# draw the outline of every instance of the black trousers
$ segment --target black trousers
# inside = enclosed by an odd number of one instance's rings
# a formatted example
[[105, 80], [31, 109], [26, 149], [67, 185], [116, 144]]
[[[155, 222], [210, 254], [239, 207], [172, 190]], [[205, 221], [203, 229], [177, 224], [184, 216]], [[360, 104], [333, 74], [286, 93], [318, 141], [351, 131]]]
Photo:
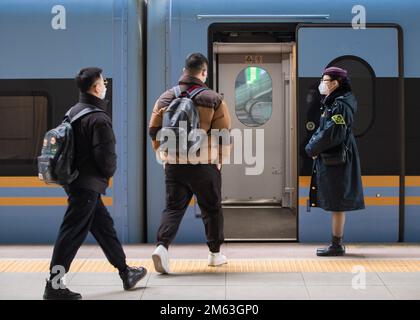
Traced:
[[162, 214], [162, 218], [157, 237], [158, 245], [161, 244], [168, 248], [175, 237], [182, 219], [193, 195], [195, 195], [202, 214], [207, 240], [207, 244], [211, 252], [219, 252], [220, 247], [224, 240], [223, 229], [223, 217], [221, 205], [221, 174], [216, 165], [208, 164], [167, 164], [165, 168], [166, 198], [166, 206]]
[[50, 272], [54, 266], [59, 265], [64, 267], [67, 273], [78, 250], [86, 238], [90, 230], [104, 252], [109, 262], [116, 268], [121, 271], [126, 268], [126, 257], [121, 244], [117, 237], [113, 220], [103, 202], [99, 193], [85, 189], [75, 188], [65, 188], [68, 195], [68, 207], [62, 222], [55, 244], [52, 258], [50, 266]]

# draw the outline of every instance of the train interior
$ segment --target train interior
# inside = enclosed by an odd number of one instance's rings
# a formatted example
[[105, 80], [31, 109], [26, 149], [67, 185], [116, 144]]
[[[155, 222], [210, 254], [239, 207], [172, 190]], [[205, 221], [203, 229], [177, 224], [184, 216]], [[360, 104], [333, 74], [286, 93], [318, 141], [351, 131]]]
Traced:
[[[223, 182], [222, 193], [222, 201], [225, 220], [225, 232], [227, 240], [297, 240], [296, 200], [296, 161], [295, 157], [296, 135], [296, 107], [294, 99], [295, 82], [295, 46], [294, 42], [276, 43], [223, 43], [213, 42], [213, 60], [217, 65], [214, 72], [215, 85], [224, 98], [229, 108], [232, 121], [232, 129], [239, 129], [234, 138], [234, 144], [239, 144], [242, 138], [243, 158], [241, 162], [236, 159], [238, 146], [234, 148], [231, 162], [223, 168], [222, 175]], [[247, 153], [263, 155], [262, 159], [248, 157]], [[259, 132], [254, 129], [264, 129]], [[250, 145], [249, 151], [245, 150]]]

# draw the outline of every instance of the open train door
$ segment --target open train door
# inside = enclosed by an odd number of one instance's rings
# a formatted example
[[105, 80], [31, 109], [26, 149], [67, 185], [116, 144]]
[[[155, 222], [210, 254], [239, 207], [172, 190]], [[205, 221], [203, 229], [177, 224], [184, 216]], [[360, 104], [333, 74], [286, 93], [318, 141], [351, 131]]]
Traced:
[[[233, 152], [232, 163], [222, 166], [222, 205], [224, 216], [224, 233], [227, 241], [269, 241], [273, 240], [295, 241], [297, 236], [296, 203], [296, 188], [297, 176], [296, 171], [295, 96], [295, 42], [269, 43], [225, 43], [213, 42], [213, 49], [215, 65], [215, 82], [219, 92], [224, 96], [232, 120]], [[250, 164], [250, 154], [255, 155], [256, 163]], [[236, 157], [243, 152], [244, 158]]]
[[360, 153], [366, 209], [348, 213], [345, 230], [345, 241], [365, 241], [392, 242], [402, 240], [404, 220], [404, 125], [402, 42], [402, 30], [398, 25], [384, 24], [367, 24], [365, 29], [354, 29], [348, 24], [300, 24], [296, 29], [297, 57], [298, 123], [298, 145], [299, 202], [298, 231], [299, 241], [327, 241], [331, 234], [330, 214], [319, 208], [310, 208], [308, 203], [309, 183], [312, 170], [312, 160], [305, 155], [304, 146], [317, 128], [320, 115], [320, 96], [317, 88], [324, 68], [330, 66], [337, 66], [348, 70], [352, 87], [358, 103], [358, 110], [355, 118], [353, 130]]

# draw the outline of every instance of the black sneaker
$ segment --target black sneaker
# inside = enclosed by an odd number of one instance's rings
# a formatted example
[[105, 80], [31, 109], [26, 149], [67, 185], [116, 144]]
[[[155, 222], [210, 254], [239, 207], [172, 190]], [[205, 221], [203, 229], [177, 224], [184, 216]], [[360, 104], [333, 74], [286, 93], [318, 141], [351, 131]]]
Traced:
[[47, 279], [43, 298], [45, 300], [78, 300], [82, 299], [82, 296], [78, 293], [73, 292], [71, 291], [67, 288], [61, 289], [62, 288], [54, 289], [52, 286], [52, 281], [48, 280]]
[[142, 278], [146, 276], [147, 272], [146, 268], [142, 267], [134, 268], [136, 267], [127, 267], [125, 271], [119, 273], [120, 276], [123, 282], [124, 291], [125, 290], [129, 290], [135, 287], [135, 286]]

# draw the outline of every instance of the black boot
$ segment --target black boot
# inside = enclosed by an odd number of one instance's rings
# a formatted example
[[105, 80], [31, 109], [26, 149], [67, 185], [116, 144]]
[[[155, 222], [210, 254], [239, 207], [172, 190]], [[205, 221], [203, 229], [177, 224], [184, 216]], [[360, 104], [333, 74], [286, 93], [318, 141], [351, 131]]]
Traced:
[[60, 288], [54, 289], [52, 286], [52, 282], [51, 280], [47, 280], [43, 297], [44, 300], [77, 300], [82, 299], [82, 296], [78, 293], [73, 292], [71, 291], [67, 288], [62, 289]]
[[147, 273], [147, 272], [146, 268], [140, 267], [137, 268], [133, 267], [128, 267], [123, 271], [119, 273], [119, 274], [123, 282], [124, 291], [125, 290], [129, 290], [133, 288]]
[[338, 237], [332, 236], [332, 242], [325, 248], [323, 248], [317, 249], [317, 256], [343, 256], [345, 253], [345, 247], [342, 242], [342, 237]]

